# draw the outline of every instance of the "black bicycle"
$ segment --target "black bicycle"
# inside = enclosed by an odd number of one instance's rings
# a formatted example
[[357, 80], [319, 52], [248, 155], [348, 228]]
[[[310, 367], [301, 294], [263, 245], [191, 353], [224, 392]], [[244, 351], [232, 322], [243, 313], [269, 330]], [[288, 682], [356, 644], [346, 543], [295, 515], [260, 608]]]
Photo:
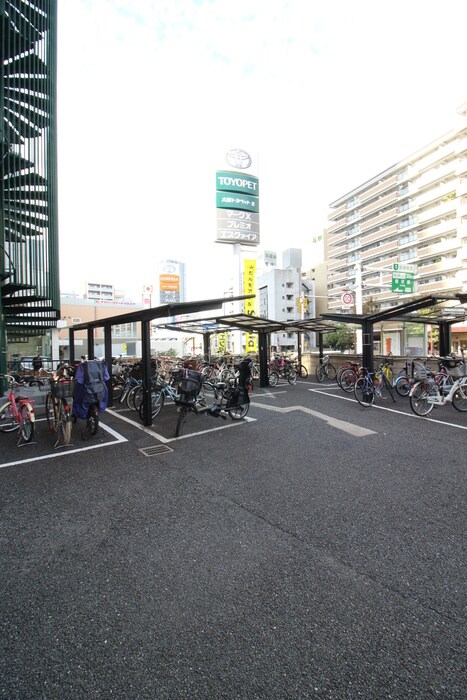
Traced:
[[[227, 415], [233, 420], [242, 420], [247, 414], [250, 406], [249, 393], [251, 389], [251, 360], [246, 359], [235, 365], [236, 375], [225, 382], [212, 383], [208, 381], [203, 381], [202, 373], [192, 370], [182, 370], [178, 386], [178, 394], [174, 400], [178, 408], [178, 413], [175, 437], [179, 437], [186, 420], [188, 413], [193, 412], [197, 414], [205, 413], [211, 416], [226, 419]], [[209, 406], [206, 400], [212, 396], [212, 402]]]

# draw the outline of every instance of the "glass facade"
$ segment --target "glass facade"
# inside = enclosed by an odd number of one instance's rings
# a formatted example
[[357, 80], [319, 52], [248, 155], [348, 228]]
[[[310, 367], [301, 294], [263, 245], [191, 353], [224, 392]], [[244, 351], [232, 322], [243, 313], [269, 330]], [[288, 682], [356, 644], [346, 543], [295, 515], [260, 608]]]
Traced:
[[19, 341], [23, 338], [38, 335], [55, 326], [60, 310], [58, 251], [56, 138], [56, 30], [57, 5], [55, 0], [0, 0], [0, 64], [1, 68], [0, 87], [0, 311], [2, 359], [5, 355], [7, 342]]

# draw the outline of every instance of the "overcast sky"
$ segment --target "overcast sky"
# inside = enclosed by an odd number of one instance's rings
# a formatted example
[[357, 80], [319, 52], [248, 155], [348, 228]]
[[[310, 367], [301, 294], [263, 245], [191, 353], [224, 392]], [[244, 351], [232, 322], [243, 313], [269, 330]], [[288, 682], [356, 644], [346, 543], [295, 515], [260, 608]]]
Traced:
[[151, 0], [60, 0], [58, 7], [58, 110], [59, 210], [62, 291], [83, 292], [85, 280], [108, 282], [139, 298], [143, 284], [156, 284], [159, 260], [170, 256], [188, 265], [188, 294], [191, 299], [221, 296], [231, 271], [231, 247], [216, 243], [215, 171], [224, 167], [221, 157], [230, 147], [243, 148], [259, 156], [261, 247], [280, 253], [288, 247], [303, 248], [305, 265], [309, 263], [310, 240], [326, 226], [329, 203], [457, 125], [456, 107], [467, 101], [467, 2], [463, 0], [379, 0]]

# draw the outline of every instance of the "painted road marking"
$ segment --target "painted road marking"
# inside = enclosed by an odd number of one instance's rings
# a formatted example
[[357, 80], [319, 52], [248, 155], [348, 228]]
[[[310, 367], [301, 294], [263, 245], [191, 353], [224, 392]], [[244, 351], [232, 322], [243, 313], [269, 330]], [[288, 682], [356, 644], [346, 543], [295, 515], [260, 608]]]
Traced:
[[355, 437], [365, 437], [371, 435], [378, 434], [374, 431], [342, 420], [336, 419], [336, 418], [302, 406], [292, 406], [283, 408], [275, 406], [260, 404], [255, 401], [253, 405], [256, 407], [271, 411], [282, 413], [288, 413], [294, 411], [299, 411], [313, 416], [328, 423], [330, 426], [347, 433]]

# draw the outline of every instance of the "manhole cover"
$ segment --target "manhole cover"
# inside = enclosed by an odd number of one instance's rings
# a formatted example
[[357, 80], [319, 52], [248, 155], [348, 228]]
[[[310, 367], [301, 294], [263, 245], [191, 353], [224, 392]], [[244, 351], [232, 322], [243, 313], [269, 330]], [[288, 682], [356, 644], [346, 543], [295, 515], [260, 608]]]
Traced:
[[157, 445], [145, 448], [138, 449], [145, 455], [149, 457], [173, 451], [173, 449], [165, 445]]

